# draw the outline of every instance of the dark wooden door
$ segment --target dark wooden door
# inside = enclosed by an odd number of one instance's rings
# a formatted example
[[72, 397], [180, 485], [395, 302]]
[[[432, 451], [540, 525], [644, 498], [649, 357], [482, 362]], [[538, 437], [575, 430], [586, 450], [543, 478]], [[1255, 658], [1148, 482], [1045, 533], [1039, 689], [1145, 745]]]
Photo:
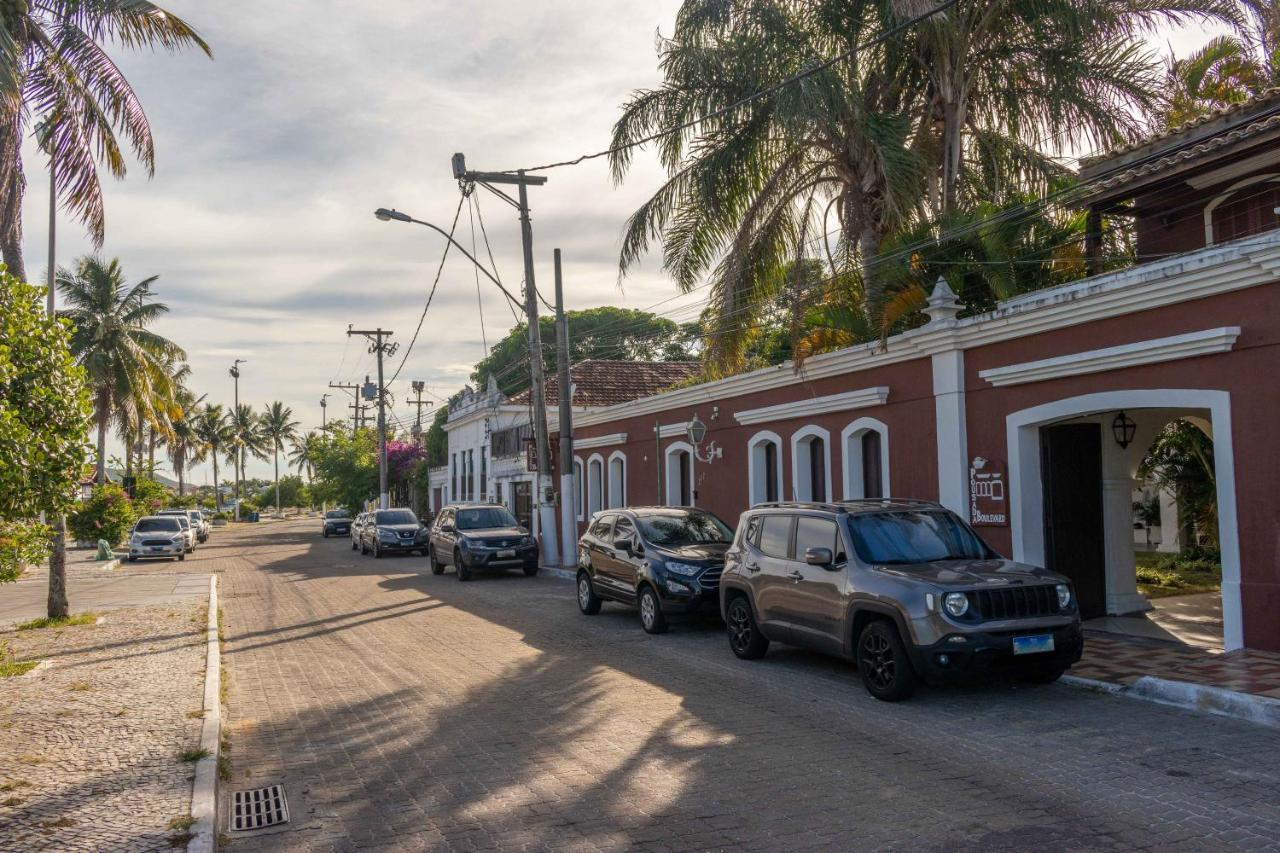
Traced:
[[531, 484], [527, 481], [519, 481], [512, 484], [514, 508], [514, 514], [519, 523], [527, 530], [532, 530], [532, 499]]
[[1072, 579], [1082, 618], [1087, 619], [1105, 615], [1105, 548], [1103, 515], [1101, 448], [1102, 432], [1099, 424], [1066, 424], [1041, 428], [1041, 441], [1046, 567]]

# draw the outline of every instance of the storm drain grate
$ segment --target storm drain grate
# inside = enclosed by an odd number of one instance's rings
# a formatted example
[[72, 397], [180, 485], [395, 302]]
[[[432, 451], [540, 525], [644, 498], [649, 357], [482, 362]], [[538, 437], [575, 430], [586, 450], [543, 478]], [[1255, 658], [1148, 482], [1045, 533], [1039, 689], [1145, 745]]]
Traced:
[[230, 831], [247, 831], [265, 828], [289, 822], [288, 804], [281, 784], [263, 788], [234, 792], [231, 806]]

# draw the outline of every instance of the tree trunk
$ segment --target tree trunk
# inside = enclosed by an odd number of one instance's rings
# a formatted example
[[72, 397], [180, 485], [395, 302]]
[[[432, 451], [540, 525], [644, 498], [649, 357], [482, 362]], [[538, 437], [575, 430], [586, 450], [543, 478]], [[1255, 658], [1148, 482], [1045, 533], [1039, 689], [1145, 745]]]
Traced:
[[21, 148], [22, 140], [22, 125], [20, 107], [16, 102], [0, 111], [0, 163], [8, 164], [6, 169], [0, 172], [0, 254], [11, 275], [25, 281], [27, 277], [22, 251], [22, 207], [26, 185], [24, 174]]
[[110, 412], [110, 391], [104, 388], [99, 391], [96, 416], [98, 422], [97, 465], [95, 475], [95, 481], [99, 484], [106, 483], [106, 461], [105, 457], [107, 425]]
[[157, 440], [154, 425], [148, 429], [148, 476], [154, 477], [155, 465], [155, 451]]
[[185, 489], [184, 474], [185, 462], [182, 458], [181, 453], [175, 455], [173, 460], [174, 470], [178, 480], [178, 495], [180, 498], [185, 496]]
[[274, 460], [274, 466], [275, 486], [277, 510], [277, 516], [282, 515], [281, 500], [278, 466], [278, 448], [273, 452]]
[[221, 507], [219, 473], [217, 458], [218, 447], [213, 447], [211, 451], [214, 479], [215, 505], [215, 512], [221, 512]]
[[66, 588], [66, 522], [64, 514], [57, 514], [53, 526], [54, 531], [53, 548], [50, 555], [48, 595], [47, 602], [47, 617], [52, 618], [63, 618], [70, 614]]
[[965, 119], [965, 105], [957, 99], [949, 99], [943, 106], [944, 119], [943, 130], [943, 213], [951, 212], [956, 207], [958, 192], [958, 185], [963, 163], [963, 127]]

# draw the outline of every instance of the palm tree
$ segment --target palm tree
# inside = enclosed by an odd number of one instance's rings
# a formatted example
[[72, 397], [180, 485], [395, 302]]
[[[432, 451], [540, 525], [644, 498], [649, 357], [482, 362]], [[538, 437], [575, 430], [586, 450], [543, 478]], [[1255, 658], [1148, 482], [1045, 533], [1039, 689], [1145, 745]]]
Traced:
[[176, 396], [179, 412], [169, 423], [169, 434], [166, 439], [169, 454], [178, 483], [178, 492], [180, 497], [185, 495], [185, 472], [188, 465], [202, 462], [208, 452], [208, 448], [197, 431], [197, 423], [200, 413], [199, 407], [206, 395], [195, 397], [194, 393], [185, 387], [179, 389]]
[[132, 49], [161, 47], [171, 52], [194, 47], [210, 55], [208, 46], [184, 20], [145, 0], [24, 0], [0, 3], [0, 250], [11, 273], [25, 279], [21, 242], [22, 205], [25, 187], [21, 146], [30, 128], [37, 127], [63, 207], [88, 228], [96, 246], [102, 246], [105, 218], [98, 168], [101, 164], [117, 179], [127, 174], [123, 148], [128, 146], [150, 175], [155, 170], [154, 143], [149, 123], [136, 94], [104, 46]]
[[96, 479], [99, 484], [106, 481], [106, 432], [114, 418], [134, 440], [143, 421], [154, 417], [157, 402], [173, 397], [174, 379], [169, 366], [174, 360], [185, 359], [185, 352], [171, 341], [145, 328], [169, 310], [165, 304], [152, 301], [155, 275], [129, 287], [118, 259], [106, 261], [94, 255], [80, 258], [72, 270], [59, 269], [55, 283], [68, 307], [59, 314], [73, 323], [71, 350], [86, 370], [95, 402], [95, 418], [98, 430]]
[[215, 500], [216, 510], [221, 511], [221, 497], [218, 464], [219, 455], [224, 452], [233, 440], [232, 430], [225, 413], [220, 405], [207, 405], [196, 414], [192, 426], [194, 435], [202, 447], [206, 448], [213, 465]]
[[249, 404], [240, 404], [229, 413], [229, 420], [231, 431], [231, 441], [228, 446], [228, 458], [237, 466], [236, 497], [239, 501], [244, 471], [248, 456], [266, 459], [267, 444], [261, 431], [261, 421]]
[[308, 484], [310, 487], [314, 474], [314, 460], [319, 447], [320, 439], [319, 434], [313, 430], [293, 440], [292, 447], [288, 460], [300, 473], [306, 475]]
[[292, 410], [279, 401], [271, 402], [260, 418], [260, 433], [273, 454], [277, 515], [282, 512], [280, 495], [279, 474], [279, 452], [284, 449], [285, 441], [292, 442], [297, 440], [299, 422], [292, 420]]

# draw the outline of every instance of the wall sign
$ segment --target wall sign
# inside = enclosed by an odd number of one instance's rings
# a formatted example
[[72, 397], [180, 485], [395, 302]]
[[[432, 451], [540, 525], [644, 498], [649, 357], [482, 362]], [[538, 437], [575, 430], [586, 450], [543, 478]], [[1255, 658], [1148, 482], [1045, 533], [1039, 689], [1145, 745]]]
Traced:
[[1007, 493], [1006, 472], [1004, 463], [979, 457], [973, 458], [970, 468], [970, 523], [975, 526], [1005, 526], [1009, 524]]

